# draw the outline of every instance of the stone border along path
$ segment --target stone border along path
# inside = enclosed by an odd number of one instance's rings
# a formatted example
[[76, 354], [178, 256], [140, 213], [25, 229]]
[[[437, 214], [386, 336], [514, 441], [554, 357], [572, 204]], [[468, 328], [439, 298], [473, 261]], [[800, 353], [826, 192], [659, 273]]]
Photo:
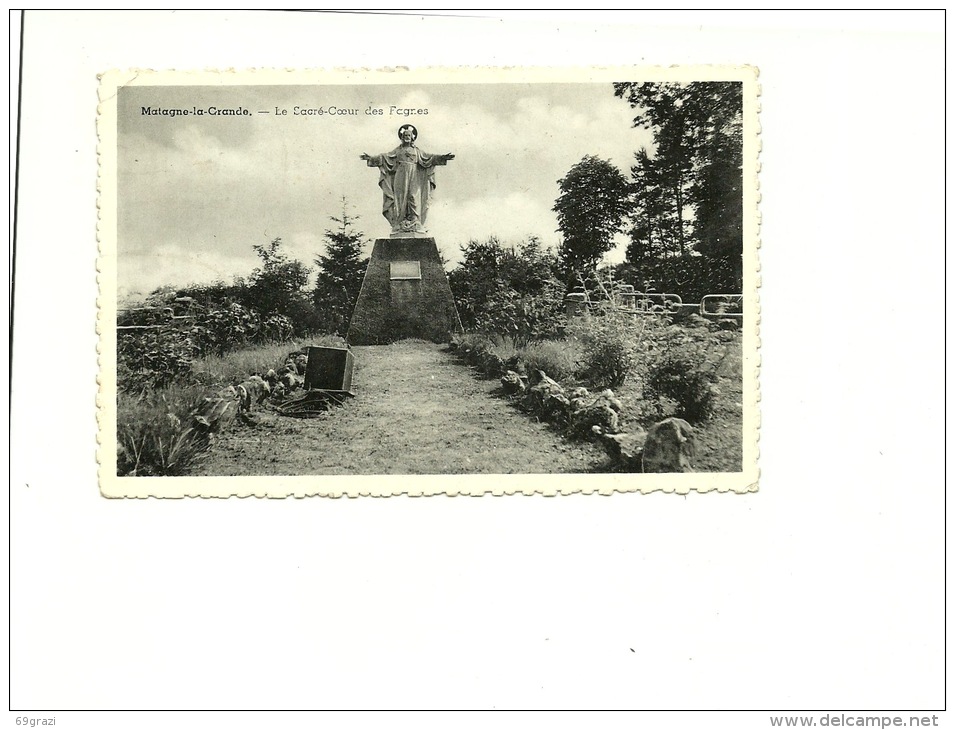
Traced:
[[494, 394], [500, 390], [499, 380], [484, 380], [439, 344], [407, 340], [387, 346], [353, 347], [356, 365], [352, 384], [357, 397], [315, 419], [283, 418], [262, 405], [252, 411], [256, 426], [238, 424], [217, 437], [209, 454], [193, 472], [200, 476], [237, 475], [543, 473], [578, 473], [610, 471], [611, 461], [600, 444], [567, 440], [546, 424], [537, 422]]

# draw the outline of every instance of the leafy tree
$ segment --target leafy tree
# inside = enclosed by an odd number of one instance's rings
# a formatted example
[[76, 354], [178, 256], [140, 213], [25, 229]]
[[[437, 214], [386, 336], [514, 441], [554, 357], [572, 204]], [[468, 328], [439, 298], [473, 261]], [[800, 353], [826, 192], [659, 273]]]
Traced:
[[345, 334], [359, 294], [369, 259], [362, 257], [362, 248], [365, 240], [363, 233], [352, 229], [357, 217], [348, 216], [345, 200], [343, 198], [341, 218], [330, 216], [331, 220], [339, 224], [339, 230], [325, 230], [326, 255], [320, 255], [315, 261], [318, 271], [313, 297], [316, 310], [322, 329], [330, 333]]
[[281, 249], [282, 239], [276, 238], [266, 245], [254, 244], [253, 249], [262, 261], [262, 267], [255, 268], [247, 280], [237, 279], [236, 284], [247, 289], [243, 296], [244, 303], [263, 313], [279, 313], [288, 314], [290, 309], [294, 309], [294, 302], [308, 283], [310, 269], [302, 263], [287, 256]]
[[698, 199], [696, 214], [697, 250], [714, 264], [713, 290], [742, 291], [742, 212], [743, 208], [742, 185], [742, 151], [741, 128], [735, 128], [711, 147], [709, 160], [698, 172], [696, 188]]
[[562, 267], [568, 280], [575, 277], [575, 272], [586, 273], [593, 271], [602, 256], [613, 249], [613, 236], [622, 229], [624, 216], [630, 209], [630, 186], [625, 176], [610, 162], [588, 154], [570, 169], [564, 178], [558, 181], [560, 192], [553, 209], [557, 213], [559, 229], [563, 236], [559, 252]]

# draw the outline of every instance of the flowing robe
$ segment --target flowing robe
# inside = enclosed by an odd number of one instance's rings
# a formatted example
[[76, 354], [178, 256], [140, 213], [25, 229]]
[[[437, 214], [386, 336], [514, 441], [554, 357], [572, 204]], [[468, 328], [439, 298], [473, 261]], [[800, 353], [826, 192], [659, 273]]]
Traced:
[[427, 217], [430, 194], [436, 186], [434, 176], [435, 166], [447, 164], [446, 156], [428, 154], [412, 144], [400, 146], [389, 152], [369, 157], [367, 163], [368, 167], [378, 167], [380, 171], [379, 185], [383, 193], [382, 215], [391, 223], [393, 232], [423, 232]]

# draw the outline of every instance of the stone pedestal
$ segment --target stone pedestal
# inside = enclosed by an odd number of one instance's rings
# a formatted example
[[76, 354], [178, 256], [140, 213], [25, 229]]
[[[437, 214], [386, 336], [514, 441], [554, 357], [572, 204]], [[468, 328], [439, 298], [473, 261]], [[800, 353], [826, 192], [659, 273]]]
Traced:
[[398, 237], [376, 239], [346, 338], [351, 345], [385, 344], [407, 338], [417, 338], [439, 342], [448, 342], [452, 333], [462, 329], [445, 272], [433, 237]]

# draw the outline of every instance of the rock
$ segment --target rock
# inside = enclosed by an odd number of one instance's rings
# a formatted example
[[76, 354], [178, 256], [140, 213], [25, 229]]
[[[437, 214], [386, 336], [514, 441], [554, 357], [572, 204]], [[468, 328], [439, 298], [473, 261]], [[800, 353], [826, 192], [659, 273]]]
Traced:
[[531, 384], [535, 386], [542, 383], [546, 383], [550, 386], [554, 387], [558, 392], [563, 392], [562, 387], [555, 381], [546, 375], [545, 371], [537, 369], [539, 370], [533, 370], [529, 377]]
[[618, 414], [603, 402], [595, 402], [573, 410], [570, 420], [573, 431], [578, 435], [584, 435], [595, 428], [599, 428], [600, 434], [609, 434], [616, 433], [619, 429], [619, 419]]
[[495, 376], [505, 371], [504, 363], [503, 359], [493, 353], [485, 351], [480, 355], [480, 366], [484, 373]]
[[225, 397], [219, 396], [205, 397], [201, 405], [192, 413], [194, 425], [200, 428], [208, 430], [217, 430], [235, 418], [238, 408], [238, 392], [235, 388], [230, 387], [232, 394]]
[[612, 434], [602, 434], [605, 447], [610, 455], [626, 472], [643, 472], [643, 454], [648, 432], [638, 426], [634, 426], [637, 430], [632, 432]]
[[569, 399], [562, 393], [551, 393], [542, 401], [541, 413], [542, 417], [547, 421], [561, 424], [565, 424], [569, 422], [572, 413]]
[[569, 416], [570, 402], [564, 393], [563, 388], [555, 381], [546, 376], [543, 372], [538, 370], [536, 373], [537, 383], [525, 391], [525, 395], [522, 402], [526, 408], [546, 419], [563, 421]]
[[506, 374], [501, 377], [501, 382], [504, 392], [510, 395], [521, 393], [525, 391], [527, 387], [526, 377], [519, 374], [512, 370], [508, 370]]
[[620, 413], [622, 409], [622, 405], [611, 389], [605, 389], [598, 394], [597, 398], [617, 413]]
[[281, 374], [279, 382], [284, 386], [286, 393], [290, 393], [299, 388], [304, 386], [304, 377], [296, 372], [285, 371]]
[[695, 437], [693, 427], [683, 419], [675, 418], [668, 418], [652, 426], [647, 437], [643, 453], [643, 471], [647, 473], [692, 472], [691, 458], [695, 453]]
[[572, 392], [570, 403], [572, 411], [570, 421], [574, 432], [578, 435], [583, 436], [598, 426], [600, 434], [611, 434], [619, 431], [619, 414], [622, 409], [622, 405], [611, 390], [607, 389], [599, 393], [595, 396], [591, 396], [585, 388], [577, 388]]
[[574, 413], [586, 407], [592, 401], [592, 397], [587, 389], [583, 387], [579, 387], [572, 390], [569, 396], [572, 413]]

